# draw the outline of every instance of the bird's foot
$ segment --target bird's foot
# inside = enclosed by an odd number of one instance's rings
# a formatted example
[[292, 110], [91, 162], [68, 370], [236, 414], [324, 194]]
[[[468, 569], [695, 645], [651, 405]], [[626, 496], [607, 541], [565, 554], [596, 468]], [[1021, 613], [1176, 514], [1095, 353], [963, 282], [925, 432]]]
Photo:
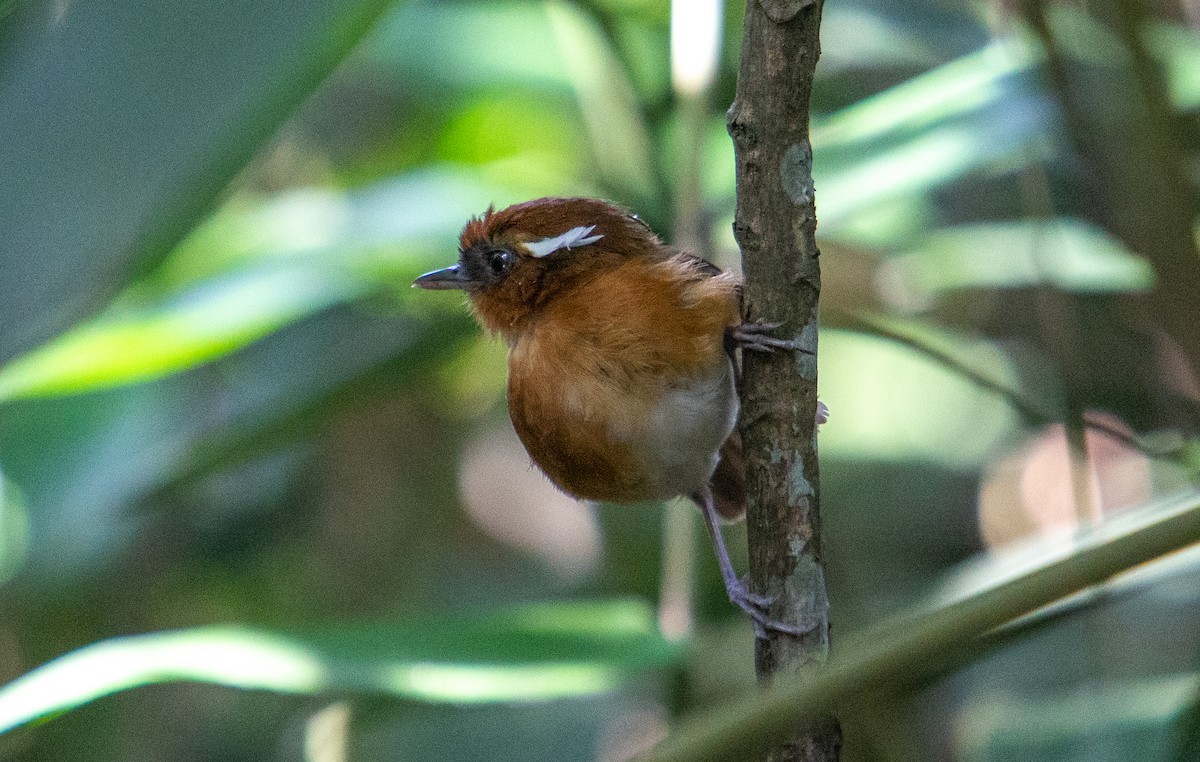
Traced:
[[[794, 340], [780, 339], [770, 334], [783, 324], [758, 321], [745, 322], [727, 329], [727, 341], [745, 350], [758, 351], [772, 353], [780, 349], [800, 352], [806, 354], [814, 354], [809, 350], [800, 348]], [[825, 403], [817, 400], [816, 425], [820, 426], [829, 420], [829, 408]]]
[[801, 626], [784, 623], [772, 618], [767, 612], [767, 607], [774, 601], [774, 597], [763, 595], [750, 591], [744, 579], [737, 579], [732, 583], [727, 585], [727, 590], [730, 600], [746, 614], [753, 625], [756, 637], [767, 640], [769, 632], [776, 632], [798, 638], [814, 630], [814, 625]]
[[745, 350], [758, 351], [770, 353], [779, 350], [797, 351], [807, 354], [813, 354], [810, 350], [803, 349], [793, 340], [776, 338], [771, 333], [783, 324], [758, 321], [751, 321], [727, 328], [729, 339], [737, 346]]

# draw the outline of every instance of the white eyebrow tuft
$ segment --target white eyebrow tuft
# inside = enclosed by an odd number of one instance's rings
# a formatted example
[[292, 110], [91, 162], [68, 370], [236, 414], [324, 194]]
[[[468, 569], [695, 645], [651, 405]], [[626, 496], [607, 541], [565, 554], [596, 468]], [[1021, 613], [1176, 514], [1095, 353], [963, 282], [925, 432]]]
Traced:
[[595, 225], [575, 227], [560, 235], [524, 244], [534, 257], [544, 257], [558, 250], [588, 245], [603, 239], [603, 234], [588, 235], [595, 229]]

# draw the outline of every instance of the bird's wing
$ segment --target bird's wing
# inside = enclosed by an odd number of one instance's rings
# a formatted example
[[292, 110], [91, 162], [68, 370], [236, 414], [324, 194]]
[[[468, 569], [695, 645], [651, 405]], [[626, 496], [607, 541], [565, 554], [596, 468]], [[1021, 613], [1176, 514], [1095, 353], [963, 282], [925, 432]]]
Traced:
[[680, 252], [679, 256], [695, 265], [697, 271], [709, 276], [716, 276], [722, 274], [723, 271], [718, 267], [707, 260], [695, 255], [685, 252]]
[[[745, 512], [745, 478], [742, 454], [742, 444], [739, 432], [735, 429], [720, 448], [718, 464], [710, 482], [717, 511], [726, 521], [736, 521], [742, 518]], [[694, 265], [696, 272], [715, 278], [724, 272], [706, 259], [685, 252], [681, 255]], [[740, 380], [735, 352], [737, 344], [727, 332], [725, 340], [725, 349], [735, 373], [735, 383]], [[739, 283], [736, 291], [740, 315], [742, 303], [742, 290]]]

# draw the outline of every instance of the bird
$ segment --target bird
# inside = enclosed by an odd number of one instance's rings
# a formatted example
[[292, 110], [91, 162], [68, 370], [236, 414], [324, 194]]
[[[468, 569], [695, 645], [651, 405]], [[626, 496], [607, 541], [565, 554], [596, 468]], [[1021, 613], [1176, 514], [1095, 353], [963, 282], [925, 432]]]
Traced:
[[[642, 219], [623, 207], [600, 198], [538, 198], [470, 218], [460, 234], [456, 264], [417, 277], [414, 288], [463, 290], [480, 327], [508, 344], [508, 406], [511, 422], [533, 463], [563, 492], [580, 500], [622, 504], [691, 497], [704, 516], [730, 600], [747, 615], [761, 637], [767, 629], [799, 637], [807, 630], [769, 617], [770, 598], [753, 593], [735, 571], [719, 526], [745, 514], [745, 488], [737, 423], [738, 410], [736, 349], [759, 351], [798, 350], [794, 342], [772, 335], [778, 324], [742, 321], [740, 279], [703, 259], [665, 244]], [[827, 414], [822, 404], [817, 423]]]

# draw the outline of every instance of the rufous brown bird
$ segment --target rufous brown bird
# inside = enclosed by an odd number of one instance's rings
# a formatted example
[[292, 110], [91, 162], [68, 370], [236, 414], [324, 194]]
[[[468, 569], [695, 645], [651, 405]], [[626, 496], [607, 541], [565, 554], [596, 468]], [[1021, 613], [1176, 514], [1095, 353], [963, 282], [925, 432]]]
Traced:
[[587, 198], [541, 198], [470, 219], [460, 236], [458, 264], [420, 276], [414, 287], [465, 290], [481, 327], [508, 343], [508, 407], [513, 426], [535, 464], [565, 493], [584, 500], [627, 503], [691, 497], [703, 511], [730, 599], [750, 616], [756, 626], [799, 635], [800, 629], [772, 621], [765, 612], [768, 601], [750, 592], [734, 571], [719, 528], [719, 517], [736, 520], [745, 512], [740, 440], [735, 429], [738, 410], [733, 349], [795, 350], [793, 343], [770, 336], [772, 325], [741, 321], [739, 279], [702, 259], [667, 246], [638, 217], [606, 201]]

